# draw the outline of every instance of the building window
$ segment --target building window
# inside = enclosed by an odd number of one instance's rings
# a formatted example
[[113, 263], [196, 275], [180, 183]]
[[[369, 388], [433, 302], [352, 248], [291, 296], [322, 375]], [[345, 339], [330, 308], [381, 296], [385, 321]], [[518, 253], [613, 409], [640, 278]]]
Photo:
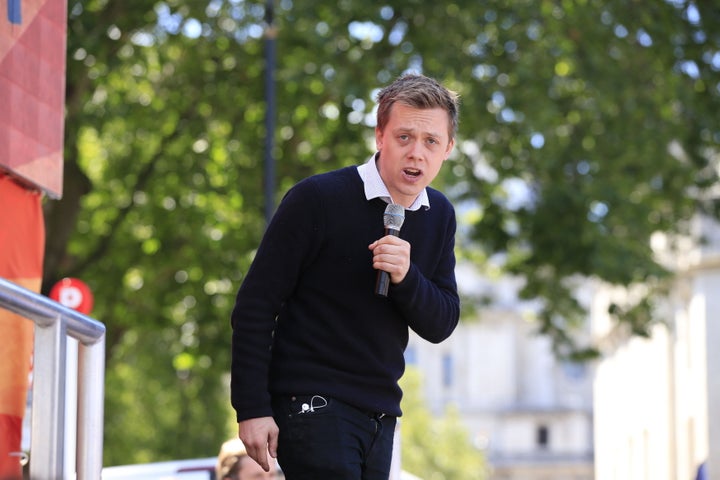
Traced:
[[567, 378], [573, 381], [582, 381], [586, 379], [587, 375], [587, 368], [585, 364], [580, 362], [573, 362], [567, 361], [562, 363], [562, 368], [566, 377]]
[[442, 374], [443, 386], [447, 388], [451, 387], [454, 383], [453, 370], [453, 357], [449, 354], [444, 354], [442, 358]]
[[544, 425], [537, 426], [536, 435], [536, 443], [539, 448], [543, 450], [549, 448], [549, 431], [548, 427]]

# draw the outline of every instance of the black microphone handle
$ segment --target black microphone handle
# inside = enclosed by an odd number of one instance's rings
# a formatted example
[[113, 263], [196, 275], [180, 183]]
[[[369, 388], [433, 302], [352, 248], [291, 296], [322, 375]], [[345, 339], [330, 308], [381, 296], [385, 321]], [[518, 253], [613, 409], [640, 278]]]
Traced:
[[[389, 285], [390, 285], [390, 277], [389, 273], [382, 270], [378, 270], [377, 275], [375, 290], [375, 294], [379, 296], [387, 297]], [[385, 228], [385, 235], [391, 235], [399, 237], [399, 230], [389, 228]]]

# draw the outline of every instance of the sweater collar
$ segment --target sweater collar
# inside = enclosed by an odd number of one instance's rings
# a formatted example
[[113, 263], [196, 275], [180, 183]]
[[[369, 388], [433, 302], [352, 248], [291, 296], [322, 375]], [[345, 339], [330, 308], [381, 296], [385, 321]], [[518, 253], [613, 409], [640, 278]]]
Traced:
[[[387, 203], [394, 203], [387, 188], [382, 179], [376, 165], [377, 152], [369, 158], [367, 162], [357, 167], [357, 170], [363, 182], [365, 195], [368, 201], [376, 198], [380, 198]], [[407, 210], [416, 211], [424, 206], [426, 210], [430, 208], [429, 198], [427, 194], [427, 190], [423, 189], [422, 191]]]

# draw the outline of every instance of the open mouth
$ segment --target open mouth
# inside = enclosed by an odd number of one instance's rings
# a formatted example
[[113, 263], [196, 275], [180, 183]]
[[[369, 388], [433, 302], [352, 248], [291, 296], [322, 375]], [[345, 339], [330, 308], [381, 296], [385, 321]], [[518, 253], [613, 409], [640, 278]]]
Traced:
[[410, 168], [406, 168], [402, 171], [407, 175], [413, 177], [417, 177], [421, 175], [421, 170], [417, 169]]

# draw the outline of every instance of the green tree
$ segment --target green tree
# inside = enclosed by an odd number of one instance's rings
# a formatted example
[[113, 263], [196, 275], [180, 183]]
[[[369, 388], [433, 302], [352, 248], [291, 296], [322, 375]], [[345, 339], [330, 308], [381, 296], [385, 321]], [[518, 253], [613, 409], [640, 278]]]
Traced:
[[[438, 182], [456, 202], [463, 221], [460, 243], [467, 257], [481, 265], [491, 261], [526, 280], [522, 296], [542, 301], [539, 330], [552, 338], [560, 355], [592, 355], [593, 345], [576, 345], [571, 330], [586, 314], [571, 295], [575, 279], [593, 277], [619, 286], [646, 285], [648, 294], [634, 305], [615, 305], [610, 313], [637, 334], [647, 335], [654, 300], [668, 274], [654, 259], [648, 242], [653, 232], [686, 233], [692, 216], [699, 212], [718, 216], [717, 203], [710, 193], [717, 182], [720, 12], [707, 3], [676, 0], [643, 5], [619, 0], [451, 1], [408, 0], [390, 5], [344, 0], [332, 3], [276, 2], [278, 66], [275, 73], [277, 101], [275, 145], [277, 199], [297, 180], [312, 173], [361, 162], [372, 150], [373, 91], [409, 68], [442, 79], [463, 96], [459, 147]], [[229, 363], [229, 311], [264, 228], [262, 166], [264, 137], [264, 2], [211, 0], [207, 1], [72, 0], [69, 4], [64, 197], [46, 204], [47, 234], [45, 289], [64, 276], [77, 276], [89, 283], [96, 298], [94, 316], [108, 325], [106, 455], [108, 464], [214, 454], [228, 432], [226, 374]]]
[[487, 467], [483, 454], [472, 445], [469, 432], [463, 425], [455, 406], [449, 406], [442, 416], [435, 415], [427, 408], [423, 395], [423, 384], [422, 373], [416, 368], [409, 366], [401, 382], [404, 393], [402, 405], [403, 415], [400, 420], [401, 454], [401, 464], [403, 469], [426, 480], [482, 480], [487, 478]]

